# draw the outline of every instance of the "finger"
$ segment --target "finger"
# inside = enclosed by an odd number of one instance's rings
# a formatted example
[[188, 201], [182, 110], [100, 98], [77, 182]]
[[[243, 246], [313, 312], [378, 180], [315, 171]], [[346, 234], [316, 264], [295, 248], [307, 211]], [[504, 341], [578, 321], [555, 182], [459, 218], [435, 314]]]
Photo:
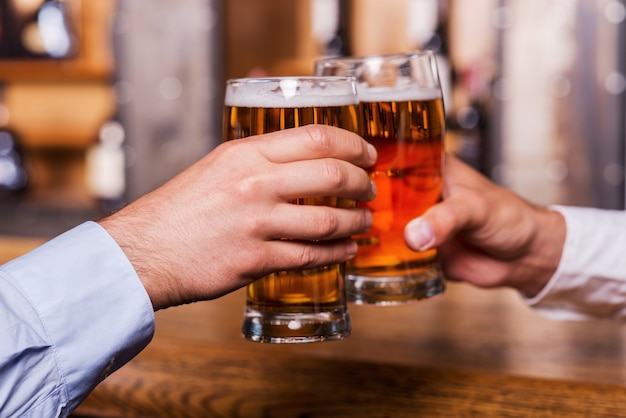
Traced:
[[429, 209], [421, 216], [410, 221], [406, 226], [404, 232], [404, 238], [407, 245], [412, 249], [418, 251], [424, 251], [438, 246], [445, 242], [462, 230], [472, 229], [486, 223], [489, 211], [485, 209], [485, 202], [477, 193], [472, 199], [467, 196], [454, 196], [435, 205]]
[[353, 235], [367, 232], [372, 227], [372, 215], [370, 211], [364, 208], [344, 209], [325, 206], [316, 206], [283, 204], [275, 207], [270, 224], [264, 227], [268, 239], [286, 238], [300, 240], [332, 240], [349, 237]]
[[280, 165], [276, 167], [277, 175], [273, 187], [282, 199], [289, 200], [300, 198], [323, 196], [334, 196], [354, 199], [360, 201], [370, 201], [375, 197], [376, 189], [373, 182], [364, 170], [345, 161], [336, 159], [324, 158], [324, 159], [300, 161]]
[[422, 251], [436, 247], [447, 241], [460, 230], [473, 229], [485, 224], [490, 213], [485, 195], [479, 191], [494, 187], [487, 179], [457, 158], [450, 154], [445, 154], [444, 169], [444, 176], [443, 201], [433, 206], [422, 215], [407, 224], [404, 231], [405, 242], [411, 248], [418, 251]]
[[504, 279], [510, 275], [510, 263], [506, 261], [501, 261], [493, 258], [459, 240], [454, 239], [442, 245], [439, 249], [439, 256], [444, 274], [447, 280], [456, 281], [464, 281], [480, 287], [492, 287], [500, 285]]
[[[278, 163], [283, 163], [307, 159], [334, 158], [345, 160], [362, 167], [368, 167], [374, 164], [377, 154], [373, 146], [354, 133], [339, 128], [322, 125], [307, 125], [307, 126], [280, 131], [264, 135], [268, 140], [264, 141], [260, 151], [268, 160]], [[254, 140], [254, 136], [248, 139]]]
[[355, 256], [357, 251], [357, 245], [354, 240], [343, 240], [312, 242], [308, 241], [274, 241], [267, 243], [267, 249], [272, 256], [272, 265], [266, 268], [272, 271], [303, 269], [307, 269], [345, 262]]

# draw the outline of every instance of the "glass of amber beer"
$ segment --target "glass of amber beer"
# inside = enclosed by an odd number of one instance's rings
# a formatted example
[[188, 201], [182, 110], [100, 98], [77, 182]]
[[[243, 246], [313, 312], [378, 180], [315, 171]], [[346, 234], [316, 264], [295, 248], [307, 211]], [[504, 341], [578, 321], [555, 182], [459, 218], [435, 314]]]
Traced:
[[435, 58], [431, 52], [412, 52], [414, 53], [359, 57], [329, 58], [315, 61], [315, 74], [319, 76], [355, 76], [357, 83], [357, 90], [363, 122], [363, 137], [376, 147], [380, 158], [369, 172], [377, 187], [377, 197], [367, 205], [373, 212], [373, 227], [369, 233], [356, 237], [359, 247], [357, 256], [346, 265], [348, 300], [360, 304], [390, 305], [425, 299], [444, 292], [445, 283], [437, 258], [437, 251], [414, 252], [406, 246], [403, 236], [404, 227], [412, 219], [418, 216], [439, 200], [442, 183], [443, 140], [445, 130], [444, 107]]
[[[277, 343], [303, 343], [342, 339], [348, 336], [351, 331], [345, 288], [345, 263], [306, 270], [275, 272], [247, 286], [247, 297], [242, 331], [244, 338], [251, 341]], [[358, 132], [360, 122], [357, 111], [358, 101], [354, 79], [350, 77], [283, 77], [258, 79], [254, 78], [234, 79], [227, 82], [225, 95], [224, 140], [231, 140], [311, 124], [326, 124]], [[291, 203], [301, 205], [323, 205], [350, 208], [356, 207], [355, 200], [328, 196], [298, 199]]]

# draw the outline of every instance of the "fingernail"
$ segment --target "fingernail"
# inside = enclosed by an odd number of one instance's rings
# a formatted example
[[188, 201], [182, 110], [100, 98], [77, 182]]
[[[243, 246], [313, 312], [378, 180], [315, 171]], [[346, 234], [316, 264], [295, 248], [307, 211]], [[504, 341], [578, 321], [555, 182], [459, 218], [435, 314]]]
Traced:
[[415, 250], [422, 251], [429, 249], [434, 241], [434, 232], [432, 226], [426, 221], [420, 218], [417, 218], [408, 223], [405, 229], [405, 240], [409, 247]]
[[356, 255], [358, 248], [358, 246], [356, 242], [354, 241], [349, 241], [347, 245], [346, 246], [346, 252], [349, 259], [351, 259]]
[[372, 180], [370, 180], [371, 186], [371, 200], [372, 200], [376, 197], [377, 193], [377, 188], [375, 182]]
[[373, 215], [371, 211], [369, 210], [367, 210], [365, 215], [366, 217], [366, 226], [367, 230], [363, 232], [366, 232], [370, 230], [373, 225]]
[[376, 161], [378, 154], [375, 148], [372, 144], [368, 143], [367, 146], [368, 155], [372, 161]]

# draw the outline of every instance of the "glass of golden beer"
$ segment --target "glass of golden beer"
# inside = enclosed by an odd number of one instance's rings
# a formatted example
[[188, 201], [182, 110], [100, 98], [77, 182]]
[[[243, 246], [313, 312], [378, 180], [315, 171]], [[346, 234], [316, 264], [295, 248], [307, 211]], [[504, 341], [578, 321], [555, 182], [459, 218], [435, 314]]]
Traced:
[[[351, 331], [345, 288], [345, 263], [305, 270], [276, 272], [260, 279], [248, 286], [242, 333], [246, 340], [275, 343], [302, 343], [335, 340], [347, 337]], [[227, 82], [225, 95], [224, 136], [225, 141], [312, 124], [330, 125], [358, 132], [360, 124], [355, 83], [352, 77], [283, 77], [259, 79], [255, 78], [234, 79]], [[301, 205], [323, 205], [348, 208], [356, 207], [355, 200], [328, 196], [298, 199], [291, 203]]]
[[414, 52], [414, 53], [359, 57], [329, 58], [315, 61], [315, 74], [319, 76], [352, 76], [356, 77], [360, 111], [363, 119], [363, 137], [377, 148], [379, 157], [375, 166], [370, 169], [370, 175], [377, 187], [377, 197], [365, 205], [373, 211], [373, 228], [366, 234], [356, 237], [359, 247], [357, 256], [346, 265], [346, 282], [348, 300], [360, 304], [392, 305], [429, 298], [445, 291], [445, 285], [435, 249], [423, 252], [414, 252], [406, 246], [403, 236], [404, 227], [412, 219], [420, 215], [440, 199], [442, 179], [443, 142], [445, 130], [444, 107], [435, 58], [431, 52]]

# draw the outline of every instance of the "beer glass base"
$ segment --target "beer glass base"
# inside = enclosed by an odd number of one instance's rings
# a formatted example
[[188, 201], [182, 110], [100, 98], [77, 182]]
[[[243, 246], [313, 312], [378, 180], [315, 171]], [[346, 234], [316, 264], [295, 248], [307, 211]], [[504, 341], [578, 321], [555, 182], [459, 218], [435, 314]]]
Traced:
[[249, 341], [265, 343], [305, 343], [329, 341], [343, 339], [349, 336], [351, 332], [351, 323], [347, 309], [339, 309], [331, 311], [310, 313], [306, 314], [300, 313], [291, 313], [260, 311], [250, 307], [246, 307], [242, 329], [243, 337]]
[[404, 275], [372, 275], [346, 274], [346, 288], [348, 301], [356, 304], [367, 305], [395, 305], [413, 302], [433, 297], [444, 292], [446, 285], [439, 265], [432, 265]]

